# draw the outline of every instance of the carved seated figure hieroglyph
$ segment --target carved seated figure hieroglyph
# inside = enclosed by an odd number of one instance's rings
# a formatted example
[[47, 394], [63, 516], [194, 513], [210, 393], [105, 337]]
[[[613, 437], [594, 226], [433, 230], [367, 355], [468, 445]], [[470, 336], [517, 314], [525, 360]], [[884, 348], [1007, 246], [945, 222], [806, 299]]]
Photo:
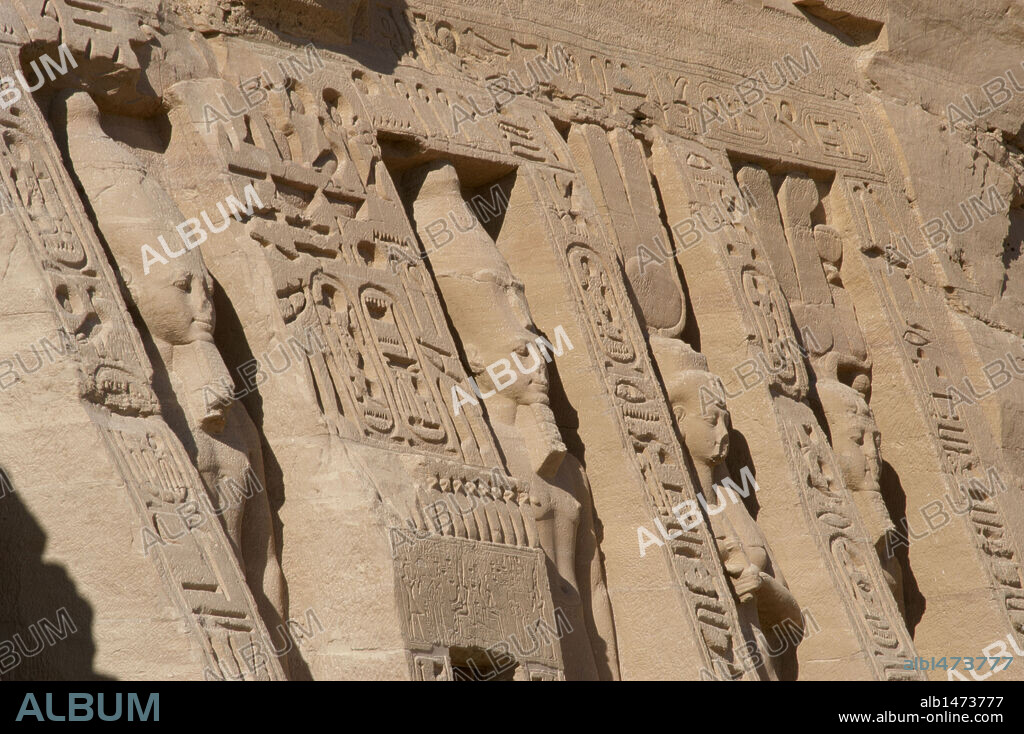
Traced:
[[[708, 398], [725, 394], [718, 378], [707, 370], [706, 359], [681, 340], [652, 337], [651, 344], [681, 436], [689, 452], [706, 504], [708, 518], [723, 566], [741, 603], [746, 603], [753, 597], [756, 603], [757, 621], [771, 651], [780, 643], [779, 657], [786, 652], [783, 631], [799, 629], [802, 636], [803, 622], [798, 602], [787, 586], [780, 569], [773, 567], [766, 537], [741, 500], [722, 484], [730, 472], [726, 464], [729, 448], [730, 414], [723, 400]], [[771, 677], [778, 678], [778, 662], [773, 659]]]
[[166, 419], [189, 452], [205, 484], [211, 502], [189, 521], [193, 527], [209, 519], [209, 509], [220, 518], [278, 650], [288, 643], [281, 637], [285, 608], [285, 589], [277, 553], [269, 499], [266, 492], [259, 433], [246, 411], [236, 403], [226, 386], [232, 384], [230, 374], [214, 341], [213, 281], [198, 250], [190, 250], [144, 271], [141, 245], [160, 247], [158, 235], [169, 241], [177, 225], [185, 220], [178, 207], [127, 146], [110, 138], [101, 127], [99, 110], [89, 94], [80, 92], [59, 98], [54, 111], [58, 129], [66, 122], [66, 153], [92, 209], [99, 230], [128, 289], [131, 303], [137, 312], [154, 367], [154, 385]]
[[[531, 478], [530, 503], [540, 542], [552, 570], [554, 604], [567, 612], [575, 631], [561, 638], [567, 680], [619, 677], [614, 631], [595, 531], [589, 484], [583, 466], [566, 448], [549, 403], [549, 375], [536, 341], [539, 333], [532, 320], [524, 292], [494, 242], [463, 201], [456, 169], [447, 161], [437, 161], [410, 175], [409, 190], [414, 197], [413, 214], [421, 239], [427, 242], [424, 227], [453, 211], [460, 218], [459, 237], [428, 255], [452, 324], [460, 340], [487, 413], [513, 476]], [[501, 359], [515, 361], [515, 381], [495, 380], [486, 368]]]

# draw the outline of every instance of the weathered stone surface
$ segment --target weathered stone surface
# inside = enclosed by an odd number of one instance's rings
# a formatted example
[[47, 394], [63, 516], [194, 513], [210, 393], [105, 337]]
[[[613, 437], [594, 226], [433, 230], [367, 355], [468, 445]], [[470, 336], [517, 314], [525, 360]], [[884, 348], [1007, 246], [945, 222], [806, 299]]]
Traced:
[[977, 671], [914, 670], [913, 657], [1021, 655], [1024, 645], [1024, 181], [1022, 17], [1014, 4], [823, 0], [711, 2], [336, 0], [16, 0], [0, 8], [0, 680], [71, 678], [254, 680], [1021, 679], [1024, 665]]

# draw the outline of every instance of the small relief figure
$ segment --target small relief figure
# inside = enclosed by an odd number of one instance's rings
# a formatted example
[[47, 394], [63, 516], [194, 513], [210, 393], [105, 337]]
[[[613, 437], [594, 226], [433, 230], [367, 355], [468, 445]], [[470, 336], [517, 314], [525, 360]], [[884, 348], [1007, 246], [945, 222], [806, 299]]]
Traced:
[[884, 576], [902, 615], [904, 611], [901, 567], [888, 542], [889, 533], [896, 530], [880, 489], [881, 459], [881, 436], [864, 394], [856, 386], [868, 387], [869, 383], [865, 375], [858, 375], [852, 387], [834, 378], [820, 379], [815, 387], [829, 425], [832, 447], [846, 486], [850, 491], [868, 533], [868, 539], [878, 554]]
[[203, 524], [212, 512], [222, 522], [277, 649], [290, 649], [284, 636], [285, 586], [278, 558], [270, 505], [265, 483], [259, 433], [245, 409], [235, 402], [231, 376], [214, 340], [213, 281], [198, 249], [190, 249], [144, 271], [142, 245], [186, 248], [183, 243], [165, 244], [185, 218], [173, 200], [127, 146], [110, 138], [101, 126], [99, 109], [86, 92], [63, 95], [57, 102], [58, 129], [66, 127], [66, 155], [94, 213], [98, 229], [126, 286], [154, 368], [154, 384], [166, 421], [191, 455], [207, 490], [209, 502], [200, 504], [201, 521], [192, 521], [193, 527]]
[[780, 650], [767, 660], [769, 676], [777, 680], [781, 671], [781, 659], [792, 644], [786, 640], [790, 631], [803, 635], [802, 613], [780, 570], [773, 565], [766, 538], [740, 497], [724, 485], [729, 473], [726, 461], [728, 455], [731, 418], [725, 402], [711, 397], [725, 394], [719, 378], [708, 371], [705, 357], [680, 340], [652, 336], [651, 343], [679, 431], [691, 457], [721, 561], [741, 605], [754, 601], [761, 633], [766, 637], [769, 651]]

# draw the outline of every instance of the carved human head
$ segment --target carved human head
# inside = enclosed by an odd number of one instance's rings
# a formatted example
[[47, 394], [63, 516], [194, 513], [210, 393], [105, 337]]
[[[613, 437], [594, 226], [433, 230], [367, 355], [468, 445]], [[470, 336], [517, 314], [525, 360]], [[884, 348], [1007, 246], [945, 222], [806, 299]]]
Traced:
[[130, 270], [130, 276], [126, 276], [130, 293], [152, 336], [156, 339], [174, 346], [182, 346], [199, 341], [212, 342], [215, 319], [212, 278], [202, 263], [183, 257], [164, 264], [156, 264], [147, 275], [141, 275], [134, 269]]
[[[143, 320], [154, 339], [177, 347], [197, 341], [212, 342], [214, 315], [211, 278], [198, 250], [188, 250], [176, 233], [175, 226], [183, 218], [175, 203], [156, 181], [144, 174], [143, 167], [127, 147], [112, 140], [102, 128], [100, 109], [88, 93], [66, 90], [55, 100], [55, 116], [68, 128], [68, 144], [77, 173], [87, 191], [97, 192], [91, 196], [106, 242]], [[144, 244], [164, 260], [145, 264]], [[137, 185], [127, 186], [125, 180]]]
[[483, 392], [500, 389], [501, 397], [522, 406], [539, 405], [548, 405], [549, 378], [544, 354], [537, 344], [538, 334], [523, 327], [508, 327], [477, 335], [473, 342], [465, 345], [470, 368]]
[[880, 434], [871, 411], [861, 392], [838, 380], [829, 378], [817, 382], [817, 392], [830, 429], [833, 449], [846, 485], [852, 491], [878, 491], [881, 467], [880, 446]]
[[680, 340], [653, 336], [651, 342], [659, 370], [662, 375], [670, 405], [686, 447], [695, 463], [714, 466], [723, 462], [728, 454], [731, 423], [730, 415], [723, 399], [724, 391], [720, 379], [708, 371], [705, 357]]

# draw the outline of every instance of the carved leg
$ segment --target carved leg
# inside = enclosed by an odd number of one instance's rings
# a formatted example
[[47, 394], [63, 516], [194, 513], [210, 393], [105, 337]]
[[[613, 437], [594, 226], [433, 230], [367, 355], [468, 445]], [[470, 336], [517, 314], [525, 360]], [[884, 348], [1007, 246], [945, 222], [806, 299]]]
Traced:
[[577, 533], [580, 522], [580, 514], [581, 504], [566, 490], [559, 488], [551, 488], [554, 523], [555, 560], [559, 575], [563, 578], [564, 593], [578, 599], [581, 592], [577, 579], [575, 562]]
[[899, 610], [901, 616], [906, 617], [903, 590], [902, 570], [897, 557], [889, 555], [887, 548], [886, 538], [884, 534], [875, 545], [885, 579]]
[[599, 676], [604, 680], [620, 680], [616, 639], [611, 606], [605, 582], [593, 520], [593, 512], [589, 496], [589, 487], [584, 486], [586, 497], [581, 497], [582, 505], [577, 541], [577, 565], [584, 607], [587, 614], [588, 630]]
[[[267, 622], [276, 651], [290, 648], [291, 644], [285, 625], [287, 610], [286, 585], [278, 556], [270, 500], [266, 490], [265, 476], [258, 434], [248, 415], [239, 415], [246, 439], [251, 471], [258, 482], [255, 494], [246, 499], [242, 521], [242, 534], [240, 547], [246, 576], [262, 616]], [[288, 673], [287, 658], [281, 657], [281, 664]], [[237, 405], [233, 410], [244, 411], [242, 405]]]

